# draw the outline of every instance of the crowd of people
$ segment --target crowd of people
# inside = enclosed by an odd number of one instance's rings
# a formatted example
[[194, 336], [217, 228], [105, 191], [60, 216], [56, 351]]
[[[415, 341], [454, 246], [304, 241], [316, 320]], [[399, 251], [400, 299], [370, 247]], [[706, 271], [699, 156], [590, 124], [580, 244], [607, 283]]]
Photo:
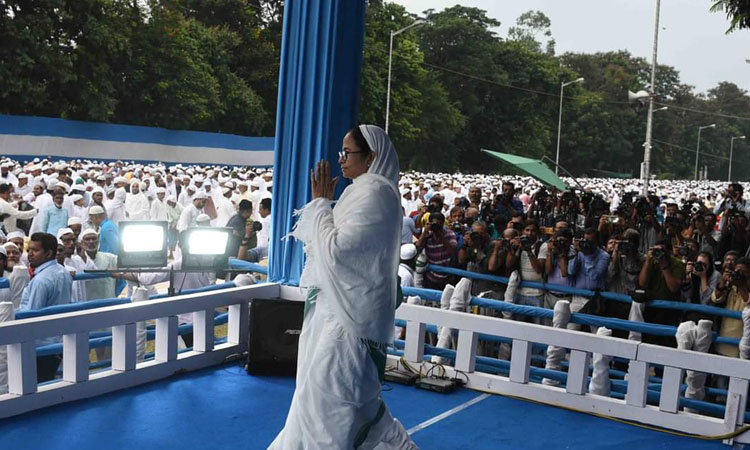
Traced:
[[[639, 180], [592, 179], [565, 179], [572, 189], [560, 191], [543, 186], [535, 180], [523, 177], [408, 173], [400, 177], [403, 213], [401, 266], [399, 272], [403, 285], [456, 292], [463, 287], [457, 276], [440, 271], [424, 270], [427, 264], [507, 277], [507, 284], [473, 280], [469, 293], [519, 304], [553, 309], [560, 300], [569, 300], [571, 311], [673, 326], [688, 321], [710, 320], [719, 337], [742, 338], [743, 320], [647, 306], [649, 300], [665, 300], [721, 307], [740, 312], [749, 305], [750, 277], [750, 228], [747, 223], [750, 204], [744, 197], [744, 184], [706, 181], [652, 181], [650, 195], [641, 197]], [[635, 301], [631, 304], [604, 300], [600, 296], [584, 297], [550, 289], [531, 287], [520, 282], [544, 282], [559, 286], [627, 294]], [[614, 330], [615, 336], [675, 347], [677, 343], [674, 338]], [[737, 345], [717, 344], [712, 351], [737, 358], [741, 349]], [[518, 315], [515, 319], [550, 324], [550, 320]], [[468, 299], [459, 305], [441, 305], [455, 310], [468, 308]]]
[[[164, 221], [168, 226], [169, 267], [179, 269], [181, 262], [180, 236], [186, 229], [197, 226], [229, 227], [233, 230], [228, 245], [228, 255], [256, 263], [267, 257], [270, 227], [272, 172], [264, 169], [148, 164], [88, 161], [58, 161], [39, 159], [24, 163], [5, 158], [0, 161], [0, 272], [11, 286], [0, 290], [0, 302], [11, 302], [17, 311], [34, 310], [56, 305], [116, 297], [126, 288], [129, 296], [140, 286], [153, 294], [162, 274], [139, 274], [115, 273], [111, 276], [96, 279], [74, 280], [73, 276], [88, 270], [116, 270], [119, 245], [119, 225], [125, 221]], [[190, 273], [176, 274], [176, 285], [184, 290], [215, 284], [217, 273]], [[53, 378], [60, 362], [60, 355], [40, 356], [37, 367], [40, 382]], [[41, 345], [57, 342], [60, 338], [49, 338], [37, 343]], [[180, 320], [186, 324], [192, 319], [187, 315]]]
[[[720, 336], [740, 338], [744, 328], [741, 320], [648, 307], [644, 302], [656, 299], [717, 306], [740, 312], [747, 306], [750, 287], [750, 205], [744, 198], [744, 184], [706, 181], [651, 181], [651, 194], [641, 197], [639, 180], [591, 179], [565, 179], [571, 189], [558, 192], [529, 177], [416, 173], [402, 173], [399, 183], [403, 212], [401, 264], [399, 269], [402, 285], [441, 290], [453, 289], [459, 277], [425, 269], [427, 264], [509, 277], [509, 284], [474, 280], [469, 293], [521, 304], [553, 309], [559, 300], [569, 300], [573, 311], [674, 326], [685, 320], [709, 319]], [[179, 234], [192, 226], [230, 227], [233, 231], [229, 254], [255, 263], [268, 256], [273, 171], [241, 167], [193, 166], [69, 160], [37, 159], [24, 163], [5, 158], [0, 163], [0, 267], [11, 288], [0, 290], [0, 301], [11, 301], [18, 310], [37, 309], [57, 304], [116, 297], [126, 286], [130, 294], [138, 285], [151, 288], [163, 278], [154, 274], [131, 275], [120, 274], [107, 278], [73, 281], [71, 276], [89, 269], [116, 269], [119, 241], [118, 225], [124, 221], [158, 220], [168, 222], [170, 267], [180, 268]], [[561, 286], [629, 294], [635, 302], [631, 305], [521, 285], [525, 281], [544, 282]], [[216, 274], [184, 274], [189, 288], [214, 283]], [[737, 358], [739, 347], [718, 343], [713, 351]], [[643, 334], [643, 341], [675, 346], [675, 339]], [[51, 357], [47, 367], [43, 361], [39, 368], [49, 376], [60, 362]], [[517, 319], [549, 324], [549, 319], [513, 316]], [[640, 334], [615, 330], [615, 336], [640, 338]]]

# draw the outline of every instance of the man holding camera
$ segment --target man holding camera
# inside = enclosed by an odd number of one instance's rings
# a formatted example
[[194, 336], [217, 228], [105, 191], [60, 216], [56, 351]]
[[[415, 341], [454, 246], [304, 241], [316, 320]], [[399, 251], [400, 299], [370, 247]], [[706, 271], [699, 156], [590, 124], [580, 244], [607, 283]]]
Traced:
[[[597, 291], [606, 289], [606, 285], [610, 255], [598, 246], [598, 238], [597, 231], [591, 227], [585, 230], [583, 238], [574, 241], [574, 256], [568, 264], [568, 277], [571, 278], [573, 286], [579, 289], [585, 289]], [[589, 301], [589, 298], [580, 296], [573, 296], [571, 307], [572, 312], [577, 312], [584, 308]]]
[[[656, 242], [654, 246], [650, 248], [639, 275], [638, 284], [645, 292], [643, 297], [637, 300], [645, 301], [658, 299], [680, 301], [680, 294], [681, 282], [685, 278], [686, 266], [681, 260], [672, 256], [671, 240], [663, 238]], [[679, 322], [679, 316], [674, 311], [647, 307], [644, 312], [644, 318], [646, 322], [676, 326]], [[650, 335], [645, 335], [644, 342], [674, 347], [676, 343], [674, 337], [661, 337]]]
[[718, 215], [722, 214], [720, 225], [720, 229], [722, 229], [725, 223], [727, 216], [729, 216], [728, 212], [733, 211], [747, 216], [750, 211], [750, 206], [743, 198], [743, 186], [739, 183], [730, 183], [725, 192], [722, 201], [717, 203], [714, 209], [714, 214]]
[[[427, 258], [427, 263], [430, 264], [449, 267], [452, 257], [456, 254], [457, 248], [457, 240], [455, 235], [452, 230], [444, 226], [445, 222], [445, 216], [440, 212], [430, 212], [429, 219], [429, 223], [425, 225], [419, 238], [415, 244], [419, 252], [424, 248]], [[423, 287], [429, 289], [443, 290], [449, 279], [449, 275], [427, 271], [423, 281]]]
[[[527, 220], [524, 224], [523, 235], [510, 241], [511, 250], [507, 256], [506, 266], [511, 270], [518, 270], [522, 281], [543, 282], [544, 267], [547, 255], [545, 245], [544, 252], [541, 251], [542, 243], [539, 239], [538, 226], [535, 220]], [[518, 304], [539, 307], [544, 306], [544, 290], [528, 287], [521, 287], [518, 291]], [[535, 321], [541, 324], [541, 320]]]
[[[750, 305], [750, 258], [743, 257], [738, 259], [733, 269], [727, 268], [724, 272], [721, 279], [711, 297], [711, 301], [716, 304], [723, 304], [726, 309], [740, 312]], [[742, 320], [724, 317], [721, 322], [719, 330], [719, 336], [738, 339], [742, 337], [743, 329], [743, 324]], [[715, 348], [719, 354], [735, 358], [739, 356], [739, 346], [718, 343]]]
[[502, 185], [502, 195], [497, 197], [497, 201], [495, 207], [495, 216], [500, 219], [505, 223], [511, 221], [514, 213], [524, 214], [524, 208], [522, 202], [515, 197], [515, 185], [509, 181], [505, 181]]
[[[478, 273], [488, 273], [489, 260], [493, 251], [494, 246], [491, 242], [486, 223], [480, 220], [472, 225], [471, 230], [466, 232], [463, 236], [463, 244], [458, 252], [458, 262], [462, 267], [465, 266], [467, 271]], [[477, 295], [482, 292], [494, 290], [498, 290], [496, 284], [491, 282], [482, 280], [473, 280], [472, 285], [472, 295]]]

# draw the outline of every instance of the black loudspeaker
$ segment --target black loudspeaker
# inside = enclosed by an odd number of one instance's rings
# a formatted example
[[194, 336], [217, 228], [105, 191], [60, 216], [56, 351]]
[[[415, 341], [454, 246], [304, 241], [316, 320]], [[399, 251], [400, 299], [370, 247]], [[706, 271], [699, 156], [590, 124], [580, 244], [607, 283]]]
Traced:
[[299, 338], [303, 322], [304, 302], [277, 299], [265, 300], [252, 299], [250, 303], [249, 336], [248, 355], [246, 366], [247, 373], [253, 375], [279, 375], [294, 376], [296, 372], [297, 355]]

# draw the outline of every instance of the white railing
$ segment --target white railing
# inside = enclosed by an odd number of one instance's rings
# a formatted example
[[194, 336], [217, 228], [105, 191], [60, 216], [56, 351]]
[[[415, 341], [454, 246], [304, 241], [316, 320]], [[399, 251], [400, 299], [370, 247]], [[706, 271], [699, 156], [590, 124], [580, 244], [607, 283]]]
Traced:
[[[587, 333], [415, 305], [402, 304], [397, 311], [397, 318], [407, 321], [404, 357], [410, 363], [432, 365], [423, 359], [426, 323], [459, 330], [454, 367], [445, 367], [449, 376], [468, 379], [467, 387], [483, 391], [520, 397], [540, 402], [642, 423], [696, 435], [718, 436], [733, 432], [743, 423], [750, 375], [750, 362], [721, 356], [669, 348]], [[726, 376], [730, 378], [724, 419], [680, 411], [679, 406], [681, 383], [685, 369]], [[586, 393], [591, 353], [599, 353], [629, 359], [627, 394], [624, 400]], [[570, 349], [569, 364], [566, 387], [555, 387], [529, 382], [532, 343], [541, 343]], [[477, 341], [479, 333], [513, 339], [509, 377], [475, 371]], [[646, 405], [650, 363], [664, 366], [663, 382], [658, 406]], [[750, 443], [750, 431], [733, 438], [735, 442]], [[398, 356], [388, 355], [392, 362], [398, 360]]]
[[[276, 284], [262, 284], [180, 296], [163, 299], [7, 322], [0, 324], [0, 346], [8, 345], [8, 394], [0, 395], [0, 419], [53, 405], [98, 395], [162, 379], [182, 370], [194, 370], [218, 364], [231, 355], [240, 354], [247, 349], [248, 317], [248, 302], [252, 299], [279, 298], [283, 288]], [[36, 350], [36, 339], [63, 336], [63, 378], [55, 382], [37, 385]], [[89, 375], [89, 331], [112, 327], [112, 361], [111, 369]], [[153, 360], [136, 363], [136, 322], [156, 320], [155, 356]], [[193, 350], [178, 354], [178, 315], [193, 312]], [[214, 345], [214, 310], [221, 307], [228, 307], [228, 331], [226, 343]]]

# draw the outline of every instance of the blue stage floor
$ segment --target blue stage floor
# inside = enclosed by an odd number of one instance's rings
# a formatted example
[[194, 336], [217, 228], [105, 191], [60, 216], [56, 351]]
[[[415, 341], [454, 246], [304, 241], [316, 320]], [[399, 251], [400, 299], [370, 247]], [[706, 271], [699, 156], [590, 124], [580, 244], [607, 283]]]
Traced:
[[[265, 449], [283, 425], [293, 391], [293, 378], [250, 377], [236, 364], [176, 376], [159, 382], [0, 421], [0, 449], [26, 450], [49, 449], [103, 450], [114, 449], [150, 450], [155, 449]], [[639, 449], [729, 449], [718, 441], [704, 441], [661, 433], [565, 410], [498, 396], [490, 396], [413, 434], [413, 439], [423, 450], [460, 449]], [[383, 395], [393, 414], [409, 429], [484, 394], [464, 389], [448, 395], [432, 393], [398, 385], [388, 385]]]

